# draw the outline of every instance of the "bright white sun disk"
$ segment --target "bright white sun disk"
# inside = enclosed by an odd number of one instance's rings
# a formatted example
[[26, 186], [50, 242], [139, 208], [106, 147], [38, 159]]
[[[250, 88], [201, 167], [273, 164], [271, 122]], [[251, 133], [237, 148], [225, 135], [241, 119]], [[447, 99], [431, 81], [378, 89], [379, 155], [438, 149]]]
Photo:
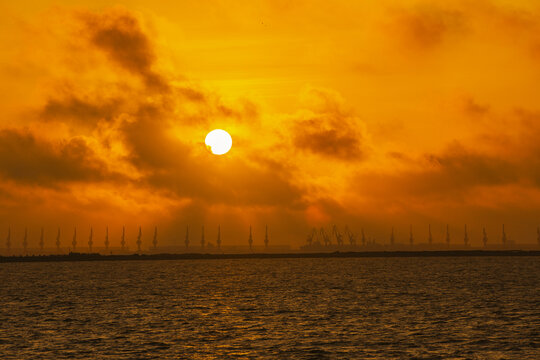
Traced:
[[205, 139], [205, 143], [207, 147], [213, 154], [218, 155], [222, 155], [226, 153], [231, 149], [232, 145], [232, 139], [230, 135], [226, 131], [219, 129], [215, 129], [208, 133]]

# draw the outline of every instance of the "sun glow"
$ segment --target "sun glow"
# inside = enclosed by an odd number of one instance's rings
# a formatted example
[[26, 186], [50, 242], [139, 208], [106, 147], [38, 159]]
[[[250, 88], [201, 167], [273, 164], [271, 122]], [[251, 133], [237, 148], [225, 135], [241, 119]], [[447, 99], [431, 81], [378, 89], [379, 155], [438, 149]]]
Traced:
[[219, 129], [215, 129], [208, 133], [205, 139], [205, 143], [207, 147], [212, 154], [218, 155], [222, 155], [226, 153], [231, 149], [232, 145], [232, 139], [230, 135], [226, 131]]

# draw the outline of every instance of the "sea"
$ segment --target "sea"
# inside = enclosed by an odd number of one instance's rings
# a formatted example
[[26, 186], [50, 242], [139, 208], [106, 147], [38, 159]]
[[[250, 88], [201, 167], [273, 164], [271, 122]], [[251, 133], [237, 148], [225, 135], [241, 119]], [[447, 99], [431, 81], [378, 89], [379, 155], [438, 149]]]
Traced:
[[540, 257], [460, 257], [273, 259], [53, 262], [0, 264], [0, 359], [540, 359]]

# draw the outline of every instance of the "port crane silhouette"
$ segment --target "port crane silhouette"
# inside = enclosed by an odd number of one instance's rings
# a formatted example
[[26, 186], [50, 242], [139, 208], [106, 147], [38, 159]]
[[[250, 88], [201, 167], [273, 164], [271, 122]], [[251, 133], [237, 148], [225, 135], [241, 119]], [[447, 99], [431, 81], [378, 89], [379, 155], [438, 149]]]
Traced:
[[336, 240], [336, 242], [338, 246], [342, 246], [343, 244], [343, 239], [342, 235], [339, 231], [336, 225], [334, 225], [333, 224], [332, 233]]
[[205, 226], [202, 226], [201, 239], [201, 248], [204, 249], [205, 245], [204, 227]]
[[125, 248], [126, 243], [125, 238], [125, 226], [122, 227], [121, 244], [121, 249], [124, 250]]
[[27, 238], [27, 228], [25, 228], [25, 231], [22, 246], [23, 244], [23, 248], [25, 255], [27, 252], [28, 245]]
[[106, 232], [104, 244], [105, 244], [105, 249], [108, 250], [109, 248], [109, 240], [108, 229], [108, 225], [106, 228]]
[[60, 252], [60, 227], [58, 227], [58, 228], [56, 239], [56, 243], [55, 241], [56, 247], [58, 252]]
[[40, 251], [43, 252], [44, 246], [44, 230], [42, 226], [41, 228], [40, 239], [39, 243]]
[[136, 244], [137, 244], [138, 252], [142, 251], [141, 250], [142, 238], [141, 240], [142, 236], [142, 231], [141, 226], [139, 226], [139, 230], [137, 239]]
[[248, 242], [250, 250], [251, 252], [252, 248], [253, 241], [252, 232], [252, 228], [250, 225], [250, 229]]
[[75, 251], [77, 243], [77, 231], [75, 226], [74, 231], [74, 233], [72, 241], [73, 251]]
[[90, 227], [90, 231], [88, 243], [90, 253], [92, 251], [93, 241], [93, 229], [94, 228]]
[[220, 225], [218, 225], [217, 241], [216, 241], [218, 249], [221, 249], [221, 240]]
[[356, 235], [351, 232], [348, 227], [347, 225], [345, 228], [345, 233], [347, 236], [349, 240], [350, 245], [352, 246], [356, 246]]

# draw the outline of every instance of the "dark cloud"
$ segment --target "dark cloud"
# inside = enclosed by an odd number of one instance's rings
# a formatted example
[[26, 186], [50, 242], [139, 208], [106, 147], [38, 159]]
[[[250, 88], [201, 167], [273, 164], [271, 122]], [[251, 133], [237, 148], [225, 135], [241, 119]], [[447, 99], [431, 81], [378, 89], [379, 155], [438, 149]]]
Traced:
[[106, 166], [95, 154], [83, 139], [77, 138], [54, 144], [44, 141], [27, 131], [8, 129], [2, 129], [0, 133], [0, 173], [2, 177], [18, 182], [43, 186], [55, 186], [60, 183], [73, 182], [90, 182], [112, 180], [118, 176], [109, 172]]
[[333, 121], [328, 122], [326, 119], [318, 117], [300, 121], [297, 125], [297, 128], [294, 137], [294, 145], [298, 148], [320, 155], [344, 160], [353, 161], [361, 159], [363, 155], [360, 149], [360, 142], [357, 134], [346, 128], [340, 128], [338, 124]]
[[99, 121], [111, 121], [120, 112], [121, 100], [117, 99], [86, 99], [80, 98], [73, 94], [69, 94], [64, 98], [49, 99], [40, 114], [41, 118], [52, 121], [64, 121], [71, 122], [85, 126], [93, 127]]
[[232, 159], [219, 163], [207, 156], [197, 156], [179, 152], [175, 160], [177, 164], [166, 168], [158, 169], [148, 173], [144, 180], [147, 185], [157, 190], [168, 191], [181, 198], [187, 197], [199, 200], [207, 204], [225, 204], [231, 206], [278, 206], [284, 208], [297, 208], [302, 205], [303, 190], [292, 183], [290, 174], [287, 170], [262, 167], [252, 164], [240, 159]]
[[[413, 201], [437, 201], [437, 199], [449, 199], [453, 201], [462, 201], [469, 197], [474, 198], [476, 189], [482, 187], [489, 187], [509, 185], [517, 183], [526, 175], [521, 165], [510, 159], [501, 158], [497, 156], [475, 152], [458, 144], [454, 144], [445, 151], [439, 154], [426, 154], [424, 158], [416, 161], [410, 169], [391, 174], [385, 173], [379, 173], [363, 174], [355, 179], [355, 184], [366, 197], [385, 197], [390, 202], [395, 201], [400, 202], [409, 199], [416, 199]], [[408, 164], [411, 164], [410, 160], [406, 160]]]
[[139, 168], [146, 170], [154, 170], [167, 168], [173, 166], [179, 166], [179, 160], [189, 152], [188, 147], [172, 137], [167, 119], [168, 113], [158, 106], [142, 104], [138, 110], [130, 116], [129, 120], [122, 123], [120, 130], [122, 138], [130, 153], [128, 157], [129, 161]]
[[473, 116], [480, 116], [484, 115], [488, 113], [490, 109], [489, 106], [480, 104], [473, 99], [471, 98], [466, 98], [464, 102], [464, 106], [463, 107], [466, 114]]
[[138, 21], [132, 14], [125, 12], [111, 12], [104, 14], [87, 14], [85, 17], [86, 23], [91, 36], [90, 40], [97, 47], [105, 52], [110, 60], [126, 70], [143, 78], [147, 86], [159, 90], [169, 90], [169, 86], [163, 77], [152, 69], [156, 60], [156, 56], [153, 48], [151, 42], [143, 31]]
[[396, 14], [393, 25], [398, 36], [405, 40], [406, 44], [414, 47], [427, 49], [437, 46], [441, 43], [450, 35], [464, 31], [466, 20], [464, 13], [457, 10], [449, 10], [426, 4], [426, 5], [417, 7], [413, 9], [403, 9]]
[[310, 90], [309, 95], [314, 111], [303, 112], [293, 122], [293, 145], [297, 148], [308, 152], [326, 157], [331, 158], [349, 161], [355, 161], [362, 160], [365, 154], [363, 150], [362, 137], [354, 118], [343, 109], [335, 94], [319, 90]]

